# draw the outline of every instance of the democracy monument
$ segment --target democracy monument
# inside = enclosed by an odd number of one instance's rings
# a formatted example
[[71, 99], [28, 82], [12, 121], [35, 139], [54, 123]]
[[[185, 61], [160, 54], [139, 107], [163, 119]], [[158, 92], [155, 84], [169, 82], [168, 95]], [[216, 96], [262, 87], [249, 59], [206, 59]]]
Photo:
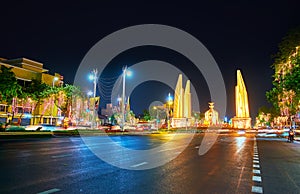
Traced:
[[251, 119], [249, 113], [248, 95], [247, 92], [245, 84], [240, 70], [237, 70], [237, 84], [235, 87], [235, 101], [236, 111], [236, 115], [233, 119], [232, 117], [232, 122], [233, 128], [240, 128], [247, 129], [251, 128]]
[[[190, 80], [187, 80], [185, 87], [185, 90], [183, 87], [182, 74], [179, 74], [175, 90], [174, 97], [173, 112], [173, 116], [171, 122], [172, 127], [177, 128], [182, 127], [191, 126], [192, 122], [191, 98], [190, 85]], [[240, 70], [237, 70], [237, 83], [235, 87], [235, 102], [236, 114], [232, 120], [232, 127], [240, 129], [247, 129], [251, 128], [251, 120], [249, 112], [248, 96], [245, 84]], [[220, 124], [218, 112], [214, 108], [214, 103], [210, 101], [209, 106], [209, 110], [205, 112], [205, 116], [204, 123], [202, 123], [206, 126], [216, 126]]]
[[182, 74], [179, 74], [175, 90], [174, 98], [173, 113], [173, 117], [171, 123], [173, 127], [178, 128], [176, 127], [181, 127], [190, 126], [191, 124], [191, 99], [190, 84], [190, 80], [187, 80], [186, 84], [185, 89], [183, 89], [182, 82]]

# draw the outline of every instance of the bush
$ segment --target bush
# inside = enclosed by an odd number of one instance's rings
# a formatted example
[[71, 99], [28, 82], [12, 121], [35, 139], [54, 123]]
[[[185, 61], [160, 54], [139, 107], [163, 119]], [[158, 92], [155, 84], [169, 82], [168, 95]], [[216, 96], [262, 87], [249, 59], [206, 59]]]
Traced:
[[78, 130], [76, 129], [74, 130], [56, 130], [52, 132], [54, 136], [55, 135], [70, 136], [74, 136], [74, 135], [78, 136], [79, 134]]
[[12, 132], [21, 131], [25, 131], [25, 128], [20, 126], [8, 126], [8, 128], [6, 128], [6, 131], [14, 131]]
[[0, 132], [4, 132], [5, 130], [5, 123], [0, 122]]

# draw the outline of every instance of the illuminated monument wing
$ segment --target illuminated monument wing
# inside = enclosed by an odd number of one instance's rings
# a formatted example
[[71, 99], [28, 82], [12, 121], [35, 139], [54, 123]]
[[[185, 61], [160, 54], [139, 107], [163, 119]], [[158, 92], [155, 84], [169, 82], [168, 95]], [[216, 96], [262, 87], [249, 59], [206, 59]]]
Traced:
[[191, 118], [191, 100], [190, 85], [190, 80], [187, 80], [185, 89], [184, 94], [184, 105], [183, 116], [186, 118]]
[[183, 96], [182, 79], [182, 75], [180, 74], [178, 78], [175, 90], [174, 101], [174, 114], [173, 112], [174, 118], [182, 118], [183, 116]]
[[174, 99], [173, 115], [172, 122], [172, 126], [175, 127], [183, 127], [187, 125], [190, 125], [191, 115], [191, 101], [190, 84], [190, 80], [187, 80], [185, 90], [183, 89], [182, 84], [182, 74], [179, 74], [175, 90]]
[[248, 96], [244, 81], [240, 70], [237, 70], [237, 84], [235, 87], [235, 98], [236, 112], [236, 116], [232, 119], [232, 123], [234, 128], [243, 128], [248, 129], [246, 128], [251, 128], [251, 119], [249, 115], [249, 111]]

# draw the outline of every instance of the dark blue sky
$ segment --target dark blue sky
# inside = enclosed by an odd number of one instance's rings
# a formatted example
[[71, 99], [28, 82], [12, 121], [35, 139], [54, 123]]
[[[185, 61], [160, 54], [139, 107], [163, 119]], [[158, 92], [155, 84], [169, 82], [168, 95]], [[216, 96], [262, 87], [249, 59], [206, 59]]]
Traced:
[[[250, 108], [252, 119], [256, 116], [259, 107], [267, 104], [264, 93], [271, 88], [273, 70], [269, 67], [272, 63], [271, 55], [277, 53], [277, 46], [288, 30], [299, 25], [299, 11], [300, 3], [294, 0], [275, 1], [226, 1], [222, 2], [214, 1], [196, 4], [185, 2], [180, 4], [173, 1], [166, 1], [158, 3], [133, 2], [125, 1], [121, 3], [117, 2], [87, 1], [52, 1], [46, 2], [38, 1], [10, 2], [1, 3], [0, 19], [1, 23], [0, 50], [0, 57], [7, 58], [13, 58], [24, 57], [44, 63], [44, 67], [64, 75], [65, 82], [72, 83], [77, 69], [82, 59], [90, 48], [101, 39], [113, 32], [132, 25], [152, 23], [168, 25], [184, 30], [199, 39], [208, 49], [215, 59], [223, 75], [226, 84], [228, 108], [226, 113], [230, 117], [234, 116], [234, 86], [236, 82], [236, 70], [241, 69], [248, 89]], [[130, 61], [137, 61], [137, 58], [151, 59], [155, 53], [143, 52], [136, 50], [136, 55], [132, 54], [118, 58], [121, 60]], [[176, 55], [169, 56], [157, 51], [157, 59], [169, 61], [173, 59], [184, 60]], [[209, 99], [204, 88], [203, 97], [200, 101], [200, 106], [202, 111], [206, 110]], [[140, 102], [132, 103], [133, 108], [139, 113], [143, 108]], [[141, 85], [134, 93], [133, 99], [139, 100], [139, 91], [144, 91]], [[124, 63], [124, 61], [116, 61], [116, 63]], [[185, 71], [190, 71], [188, 67]], [[149, 104], [145, 104], [146, 109]]]

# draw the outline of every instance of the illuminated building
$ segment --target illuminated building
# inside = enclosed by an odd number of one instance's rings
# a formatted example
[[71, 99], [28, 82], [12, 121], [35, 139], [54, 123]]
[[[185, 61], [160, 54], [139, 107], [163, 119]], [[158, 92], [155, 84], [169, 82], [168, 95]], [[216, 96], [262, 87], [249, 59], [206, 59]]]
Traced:
[[[7, 59], [0, 58], [0, 66], [5, 66], [12, 69], [12, 71], [15, 75], [18, 81], [21, 86], [25, 86], [29, 84], [34, 79], [38, 80], [50, 86], [58, 86], [63, 83], [63, 78], [60, 74], [56, 73], [53, 76], [48, 73], [49, 70], [43, 68], [43, 64], [29, 59], [23, 58], [11, 59], [7, 60]], [[39, 122], [44, 123], [49, 123], [52, 114], [53, 124], [56, 120], [60, 112], [57, 107], [53, 105], [53, 99], [51, 102], [51, 98], [44, 100], [43, 104], [37, 104], [37, 106], [34, 106], [30, 99], [27, 101], [25, 106], [20, 104], [22, 103], [18, 99], [14, 99], [12, 106], [9, 106], [5, 103], [0, 104], [0, 119], [3, 123], [7, 117], [7, 113], [13, 107], [15, 111], [15, 117], [13, 122], [16, 122], [20, 116], [22, 112], [26, 113], [23, 115], [22, 124], [31, 124]], [[36, 116], [36, 119], [31, 118], [33, 111]], [[42, 119], [39, 118], [42, 116]]]
[[232, 117], [232, 123], [234, 128], [242, 128], [246, 129], [251, 128], [251, 119], [249, 113], [248, 95], [247, 92], [245, 84], [240, 70], [237, 70], [237, 84], [235, 87], [235, 101], [236, 111], [236, 115], [233, 119]]

